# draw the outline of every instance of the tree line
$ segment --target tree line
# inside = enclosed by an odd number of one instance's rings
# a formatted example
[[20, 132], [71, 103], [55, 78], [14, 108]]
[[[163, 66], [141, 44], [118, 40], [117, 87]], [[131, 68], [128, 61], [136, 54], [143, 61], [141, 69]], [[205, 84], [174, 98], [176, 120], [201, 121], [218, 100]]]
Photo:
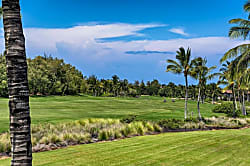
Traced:
[[[131, 83], [126, 79], [120, 79], [116, 74], [109, 79], [99, 79], [94, 75], [87, 77], [85, 76], [78, 70], [73, 66], [69, 64], [65, 63], [63, 59], [54, 58], [50, 56], [45, 55], [43, 56], [38, 56], [33, 59], [27, 59], [28, 65], [28, 77], [30, 93], [32, 95], [76, 95], [81, 93], [96, 96], [102, 96], [111, 97], [124, 96], [137, 97], [143, 95], [158, 96], [176, 98], [184, 98], [185, 96], [184, 90], [185, 86], [181, 85], [177, 85], [172, 82], [166, 84], [162, 84], [156, 79], [147, 82], [141, 81], [135, 81]], [[6, 59], [4, 55], [0, 55], [0, 97], [8, 97], [8, 90], [6, 68]], [[214, 101], [221, 95], [221, 88], [217, 86], [214, 82], [210, 84], [206, 85], [202, 92], [201, 98], [203, 102], [207, 99]], [[189, 88], [188, 93], [189, 98], [195, 99], [197, 98], [199, 89], [197, 85], [191, 85], [187, 87]]]

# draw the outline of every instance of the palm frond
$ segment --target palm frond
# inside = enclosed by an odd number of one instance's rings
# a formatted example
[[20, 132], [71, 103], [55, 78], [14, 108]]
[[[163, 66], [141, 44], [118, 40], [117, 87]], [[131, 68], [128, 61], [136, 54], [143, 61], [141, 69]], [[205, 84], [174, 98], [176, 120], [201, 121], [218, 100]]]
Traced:
[[211, 67], [210, 67], [206, 70], [208, 70], [208, 73], [217, 68], [217, 66], [213, 66]]
[[244, 69], [243, 70], [249, 67], [250, 59], [250, 49], [248, 50], [241, 55], [239, 56], [239, 60], [237, 66], [238, 71], [240, 71], [240, 69]]
[[168, 65], [167, 68], [166, 72], [171, 72], [175, 74], [181, 74], [182, 72], [182, 70], [176, 66], [174, 65]]
[[239, 18], [235, 19], [232, 19], [228, 22], [231, 24], [239, 24], [240, 26], [249, 27], [250, 25], [250, 21], [248, 20], [243, 19]]
[[207, 76], [208, 81], [209, 80], [211, 80], [215, 78], [216, 77], [220, 76], [221, 73], [214, 73]]
[[249, 25], [248, 27], [242, 26], [233, 26], [235, 27], [231, 27], [229, 31], [229, 37], [233, 39], [242, 37], [244, 40], [247, 39], [248, 35], [249, 36], [250, 29]]
[[217, 83], [217, 85], [227, 85], [229, 83], [227, 81], [219, 80]]
[[[250, 13], [250, 1], [248, 0], [244, 6], [244, 8], [245, 12], [246, 12]], [[250, 20], [250, 15], [249, 13], [248, 19]]]
[[244, 6], [244, 10], [247, 12], [250, 12], [250, 1], [248, 0], [248, 2], [246, 2]]
[[222, 63], [226, 60], [237, 56], [237, 55], [242, 54], [248, 50], [250, 49], [250, 44], [243, 44], [241, 45], [240, 45], [231, 49], [225, 53], [223, 57], [221, 58], [220, 63]]
[[182, 66], [175, 61], [170, 59], [169, 60], [168, 58], [167, 63], [173, 64], [171, 65], [174, 65], [179, 68], [182, 69]]
[[1, 6], [0, 8], [0, 19], [1, 19], [3, 14], [3, 10]]

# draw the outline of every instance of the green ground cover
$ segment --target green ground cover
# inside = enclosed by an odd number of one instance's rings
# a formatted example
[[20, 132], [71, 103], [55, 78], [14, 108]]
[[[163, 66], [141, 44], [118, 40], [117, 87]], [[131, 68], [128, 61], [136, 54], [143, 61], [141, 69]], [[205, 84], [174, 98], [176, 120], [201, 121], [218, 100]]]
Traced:
[[[125, 117], [129, 115], [138, 115], [137, 119], [156, 120], [172, 118], [183, 119], [184, 109], [184, 100], [176, 100], [176, 102], [172, 102], [171, 99], [167, 99], [166, 103], [162, 102], [164, 98], [160, 97], [152, 97], [148, 96], [137, 98], [113, 98], [103, 97], [81, 96], [52, 96], [50, 97], [31, 97], [30, 103], [31, 109], [32, 123], [35, 124], [48, 122], [51, 123], [64, 122], [66, 121], [77, 120], [85, 118], [115, 118], [117, 119]], [[8, 130], [9, 121], [8, 116], [8, 99], [0, 98], [0, 133]], [[211, 111], [214, 105], [206, 103], [201, 105], [201, 109], [202, 115], [206, 117], [210, 117], [214, 115], [222, 115], [220, 114], [216, 114]], [[189, 101], [188, 106], [189, 113], [193, 111], [195, 117], [197, 116], [196, 101]]]
[[[244, 129], [240, 130], [231, 130], [209, 131], [188, 132], [180, 133], [168, 133], [156, 135], [136, 137], [110, 142], [105, 142], [92, 144], [73, 146], [68, 148], [34, 154], [34, 165], [39, 166], [59, 166], [63, 165], [78, 166], [129, 166], [151, 166], [170, 166], [179, 165], [184, 166], [203, 165], [210, 166], [214, 165], [221, 166], [237, 165], [246, 166], [250, 166], [250, 129]], [[3, 166], [8, 165], [10, 158], [5, 160], [0, 160], [0, 165]]]

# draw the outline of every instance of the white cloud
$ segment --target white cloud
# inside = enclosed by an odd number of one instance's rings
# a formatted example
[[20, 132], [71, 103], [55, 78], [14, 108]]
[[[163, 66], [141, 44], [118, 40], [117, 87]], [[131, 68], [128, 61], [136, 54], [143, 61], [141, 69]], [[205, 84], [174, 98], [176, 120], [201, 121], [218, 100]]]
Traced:
[[183, 30], [185, 29], [179, 28], [173, 28], [169, 30], [170, 32], [174, 33], [185, 36], [189, 36], [190, 35]]
[[63, 43], [74, 44], [82, 46], [87, 48], [97, 44], [96, 39], [105, 38], [110, 38], [126, 36], [131, 35], [136, 36], [140, 36], [144, 35], [138, 31], [149, 28], [158, 27], [164, 25], [156, 24], [129, 24], [115, 23], [117, 24], [95, 25], [88, 25], [78, 26], [70, 28], [60, 29], [51, 29], [31, 28], [27, 28], [24, 30], [27, 41], [27, 46], [35, 50], [39, 50], [56, 52], [56, 45], [59, 43]]
[[[26, 44], [27, 50], [30, 57], [43, 54], [45, 52], [64, 59], [69, 63], [75, 65], [86, 74], [94, 74], [105, 77], [109, 77], [113, 74], [117, 74], [124, 78], [137, 79], [139, 80], [144, 79], [160, 78], [163, 82], [168, 79], [166, 76], [164, 64], [168, 58], [174, 58], [176, 54], [165, 54], [165, 52], [176, 52], [177, 49], [182, 46], [186, 48], [192, 47], [192, 57], [202, 56], [206, 56], [209, 62], [218, 63], [221, 56], [229, 49], [239, 44], [243, 43], [242, 41], [232, 40], [226, 37], [208, 37], [185, 39], [157, 40], [111, 41], [100, 42], [96, 39], [105, 38], [120, 37], [130, 35], [134, 36], [143, 35], [139, 31], [149, 28], [158, 27], [164, 25], [152, 24], [108, 24], [104, 25], [84, 25], [70, 28], [60, 29], [52, 29], [30, 28], [25, 28]], [[134, 52], [147, 51], [147, 54], [126, 54], [127, 51]]]

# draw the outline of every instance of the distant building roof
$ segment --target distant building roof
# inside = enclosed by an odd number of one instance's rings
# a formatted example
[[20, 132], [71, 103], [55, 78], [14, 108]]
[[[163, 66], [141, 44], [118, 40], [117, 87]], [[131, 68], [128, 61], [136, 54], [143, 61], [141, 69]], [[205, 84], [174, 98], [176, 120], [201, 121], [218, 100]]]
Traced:
[[232, 94], [232, 90], [222, 90], [222, 93], [227, 94]]
[[[232, 94], [232, 90], [222, 90], [222, 93], [225, 94]], [[248, 94], [250, 94], [250, 91], [248, 91]], [[246, 92], [245, 94], [247, 94]]]

